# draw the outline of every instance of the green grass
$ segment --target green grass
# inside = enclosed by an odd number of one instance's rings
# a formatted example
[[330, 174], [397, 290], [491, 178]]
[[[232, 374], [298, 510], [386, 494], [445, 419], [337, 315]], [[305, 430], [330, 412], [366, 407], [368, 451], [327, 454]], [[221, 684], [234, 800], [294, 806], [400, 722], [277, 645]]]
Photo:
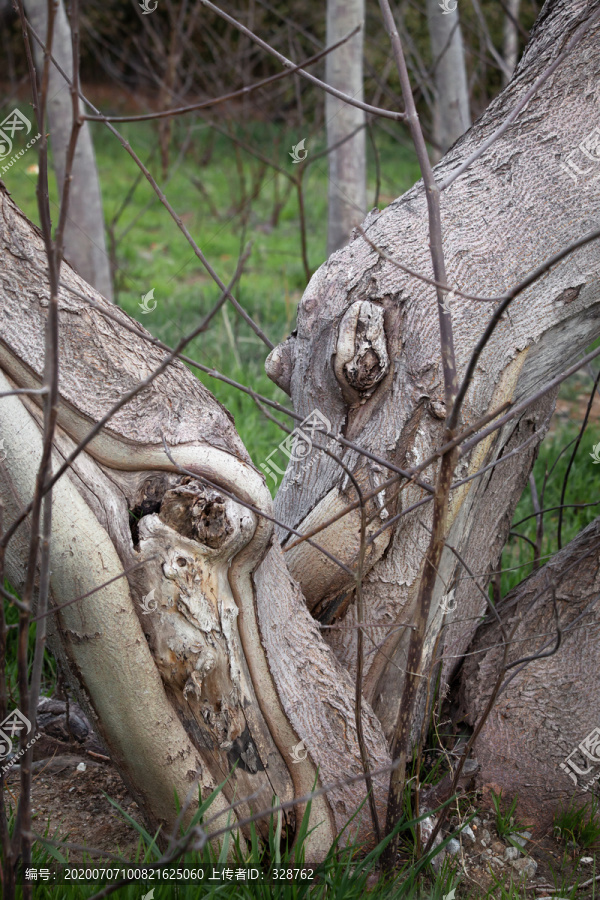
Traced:
[[[7, 634], [5, 680], [9, 710], [18, 706], [18, 685], [17, 662], [18, 630], [15, 626], [18, 624], [19, 614], [17, 607], [4, 598], [4, 611], [6, 624], [9, 626]], [[56, 663], [53, 657], [46, 651], [44, 655], [41, 690], [42, 695], [50, 696], [55, 688], [57, 673]], [[36, 624], [32, 623], [29, 627], [28, 642], [29, 666], [30, 675], [33, 664], [35, 645]], [[9, 583], [5, 582], [5, 589], [16, 596]]]
[[496, 829], [498, 834], [501, 839], [515, 832], [521, 831], [524, 826], [515, 820], [515, 814], [519, 799], [515, 797], [509, 807], [503, 810], [502, 793], [497, 794], [492, 790], [491, 795], [496, 818]]
[[[581, 415], [563, 422], [542, 443], [533, 471], [541, 506], [549, 511], [544, 514], [544, 534], [541, 551], [542, 560], [558, 551], [558, 523], [562, 489], [569, 462], [583, 419], [583, 411]], [[562, 543], [563, 547], [600, 514], [600, 465], [595, 465], [590, 454], [600, 439], [600, 424], [591, 416], [578, 449], [570, 472], [564, 501], [570, 508], [565, 509], [562, 530]], [[502, 554], [502, 593], [505, 594], [532, 572], [533, 547], [521, 538], [511, 536]], [[531, 491], [528, 484], [522, 495], [513, 517], [513, 530], [536, 542], [536, 520]], [[577, 375], [565, 382], [558, 398], [571, 401], [577, 397], [587, 398], [593, 384], [592, 379]], [[577, 407], [585, 409], [585, 403]]]
[[600, 814], [599, 803], [593, 795], [589, 802], [581, 806], [576, 806], [572, 800], [568, 805], [562, 805], [555, 815], [554, 822], [555, 833], [563, 840], [572, 842], [583, 849], [600, 848]]
[[[300, 900], [307, 897], [323, 900], [358, 900], [367, 893], [376, 900], [414, 900], [418, 897], [440, 900], [457, 884], [456, 872], [445, 862], [438, 876], [424, 881], [425, 893], [417, 889], [417, 876], [423, 873], [442, 848], [435, 848], [427, 857], [404, 866], [392, 876], [384, 877], [379, 869], [381, 857], [392, 835], [369, 851], [357, 841], [359, 817], [365, 814], [364, 805], [348, 823], [329, 850], [324, 861], [314, 866], [315, 877], [313, 883], [305, 881], [248, 885], [240, 881], [190, 884], [160, 882], [156, 878], [118, 888], [116, 896], [135, 899], [155, 887], [155, 900], [173, 897], [183, 900], [200, 897]], [[257, 868], [263, 872], [311, 866], [307, 845], [310, 835], [308, 827], [310, 803], [303, 816], [293, 848], [282, 837], [281, 812], [270, 815], [267, 840], [260, 842], [255, 824], [251, 824], [244, 843], [235, 832], [227, 834], [219, 847], [206, 842], [202, 848], [182, 855], [168, 867], [178, 869], [220, 866]], [[130, 860], [103, 863], [88, 854], [72, 865], [82, 868], [138, 868], [158, 863], [162, 855], [156, 837], [132, 819], [115, 801], [111, 801], [137, 836], [137, 850]], [[58, 836], [47, 834], [33, 846], [32, 867], [52, 869], [55, 864], [69, 864], [69, 848], [62, 845]], [[51, 884], [38, 881], [35, 887], [35, 897], [40, 899], [67, 900], [91, 897], [102, 884]], [[211, 805], [222, 788], [222, 784], [200, 806], [186, 830], [210, 821]], [[414, 828], [414, 821], [402, 821], [396, 829], [401, 832]], [[14, 816], [10, 816], [10, 828], [14, 827]], [[188, 832], [181, 828], [181, 838]]]
[[[287, 180], [268, 169], [259, 196], [245, 209], [245, 225], [239, 217], [242, 190], [231, 142], [217, 135], [209, 162], [201, 164], [210, 140], [205, 125], [196, 125], [190, 150], [165, 189], [169, 200], [223, 281], [231, 279], [241, 249], [252, 239], [253, 250], [235, 295], [275, 344], [294, 328], [297, 305], [307, 284], [300, 251], [298, 202], [292, 190], [274, 228], [270, 223], [277, 192], [282, 196]], [[133, 161], [107, 131], [95, 125], [94, 137], [107, 221], [116, 234], [117, 302], [158, 337], [171, 345], [197, 324], [220, 293], [144, 178], [137, 183], [130, 203], [114, 223], [124, 197], [139, 175]], [[209, 333], [195, 340], [187, 354], [268, 396], [286, 404], [289, 400], [267, 377], [263, 369], [267, 348], [230, 307], [226, 318], [219, 313]], [[207, 376], [201, 379], [234, 416], [238, 431], [256, 465], [280, 442], [282, 434], [243, 393]], [[334, 847], [326, 865], [326, 885], [311, 889], [310, 897], [354, 898], [365, 895], [368, 877], [377, 865], [378, 854], [359, 857], [355, 848], [345, 851]], [[312, 270], [326, 259], [327, 164], [324, 158], [308, 169], [305, 178], [308, 254]], [[544, 507], [557, 507], [570, 452], [560, 453], [577, 434], [579, 423], [567, 423], [543, 443], [534, 471], [539, 494], [548, 472]], [[378, 142], [381, 157], [383, 206], [410, 187], [419, 176], [413, 153], [380, 134]], [[584, 503], [600, 495], [600, 466], [593, 466], [589, 453], [600, 438], [600, 427], [592, 421], [585, 434], [570, 475], [566, 503]], [[38, 161], [33, 149], [18, 160], [3, 178], [14, 200], [37, 224], [36, 175], [26, 170]], [[504, 572], [502, 585], [504, 594], [531, 571], [531, 546], [512, 537], [503, 555]], [[298, 898], [309, 895], [304, 886], [263, 887], [249, 895], [238, 885], [211, 887], [211, 895]], [[124, 125], [121, 130], [144, 162], [156, 148], [156, 134], [152, 125]], [[264, 154], [273, 154], [280, 131], [275, 125], [249, 124], [245, 138]], [[441, 900], [456, 884], [456, 874], [446, 866], [438, 878], [420, 879], [423, 899]], [[530, 489], [526, 489], [515, 513], [516, 530], [533, 540], [536, 532]], [[566, 511], [563, 532], [563, 545], [596, 516], [597, 507]], [[379, 884], [369, 895], [377, 898], [417, 896], [414, 867], [410, 879], [405, 871], [403, 886]], [[93, 887], [67, 886], [50, 888], [37, 883], [35, 896], [71, 899], [92, 895]], [[286, 866], [289, 850], [274, 847], [275, 822], [267, 848], [260, 849], [252, 843], [249, 860], [256, 866], [278, 856]], [[195, 886], [157, 887], [155, 900], [204, 896]], [[556, 551], [557, 512], [546, 515], [542, 556]], [[16, 702], [14, 630], [10, 632], [8, 680], [11, 705]], [[138, 861], [154, 859], [157, 851], [150, 836], [139, 833]], [[486, 896], [511, 900], [527, 895], [521, 888], [496, 887]], [[567, 382], [560, 395], [569, 399], [590, 387], [587, 380]], [[138, 303], [152, 287], [158, 305], [152, 313], [142, 316]], [[287, 151], [297, 139], [277, 148], [276, 162], [287, 171], [293, 170]], [[214, 862], [210, 846], [200, 854], [189, 854], [185, 865]], [[247, 190], [259, 163], [242, 155]], [[325, 146], [322, 133], [306, 142], [310, 157]], [[142, 892], [139, 884], [120, 889], [118, 897], [139, 898]], [[412, 853], [411, 826], [405, 823], [402, 848]], [[44, 686], [50, 691], [56, 674], [49, 657]], [[41, 844], [35, 844], [36, 865], [41, 866], [48, 857]], [[375, 173], [372, 159], [369, 165], [369, 197], [374, 193]], [[6, 605], [9, 624], [17, 621], [16, 607]], [[156, 152], [150, 167], [161, 185]], [[56, 190], [51, 183], [52, 211], [56, 219]], [[204, 194], [194, 185], [193, 179], [202, 181]], [[580, 834], [592, 833], [580, 822]], [[243, 853], [234, 841], [234, 853]], [[177, 124], [178, 141], [183, 134]]]

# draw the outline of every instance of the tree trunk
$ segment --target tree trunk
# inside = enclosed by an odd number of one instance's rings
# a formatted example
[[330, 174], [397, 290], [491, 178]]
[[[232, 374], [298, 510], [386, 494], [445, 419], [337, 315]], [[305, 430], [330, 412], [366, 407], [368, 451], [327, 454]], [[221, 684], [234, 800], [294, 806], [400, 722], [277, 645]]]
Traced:
[[[270, 515], [271, 499], [224, 410], [182, 364], [176, 362], [122, 408], [78, 458], [56, 488], [51, 568], [53, 602], [62, 604], [98, 587], [97, 593], [55, 612], [55, 646], [139, 803], [152, 822], [174, 822], [173, 791], [182, 799], [198, 777], [204, 793], [230, 773], [225, 799], [262, 789], [265, 802], [301, 796], [319, 776], [321, 783], [362, 772], [354, 718], [354, 687], [349, 671], [356, 656], [356, 613], [353, 600], [360, 522], [356, 511], [315, 539], [353, 569], [350, 576], [306, 542], [294, 548], [284, 528], [285, 558], [267, 521], [244, 507], [244, 502]], [[289, 388], [298, 414], [311, 415], [394, 466], [413, 466], [441, 445], [444, 413], [438, 315], [432, 287], [402, 272], [358, 237], [314, 274], [299, 308], [297, 333], [271, 354], [268, 370]], [[571, 240], [589, 231], [596, 212], [600, 179], [582, 184], [564, 169], [598, 117], [598, 94], [586, 89], [600, 75], [597, 23], [545, 84], [513, 125], [442, 194], [442, 225], [450, 286], [468, 293], [494, 297]], [[573, 360], [600, 332], [600, 260], [596, 245], [587, 245], [561, 261], [517, 298], [487, 345], [466, 398], [464, 425], [505, 402], [528, 396]], [[369, 638], [365, 643], [363, 728], [370, 766], [384, 765], [403, 696], [407, 639], [429, 539], [430, 504], [409, 513], [378, 537], [377, 529], [427, 493], [415, 482], [369, 502], [363, 602]], [[98, 310], [68, 289], [61, 292], [61, 404], [55, 463], [132, 387], [164, 359], [164, 353], [130, 331], [133, 321], [101, 299], [67, 266], [62, 277], [73, 290], [98, 302]], [[0, 227], [6, 248], [0, 311], [0, 364], [6, 384], [39, 385], [47, 288], [42, 240], [3, 192]], [[455, 477], [461, 479], [531, 440], [521, 473], [511, 457], [495, 473], [452, 490], [449, 544], [467, 557], [486, 516], [506, 529], [549, 413], [549, 400], [541, 402], [463, 455]], [[438, 180], [448, 175], [492, 133], [586, 17], [592, 17], [600, 2], [548, 3], [512, 84], [436, 169]], [[309, 460], [292, 461], [276, 501], [276, 517], [303, 530], [355, 499], [355, 489], [334, 460], [314, 447]], [[0, 427], [7, 457], [0, 471], [6, 522], [30, 496], [40, 445], [40, 413], [33, 401], [11, 396], [0, 403]], [[420, 183], [382, 213], [373, 212], [364, 224], [370, 239], [410, 267], [432, 277], [424, 190]], [[366, 793], [361, 783], [341, 787], [313, 803], [311, 859], [321, 856]], [[425, 675], [443, 636], [441, 600], [455, 581], [457, 606], [475, 601], [462, 589], [456, 557], [446, 548], [440, 565], [422, 670]], [[451, 306], [459, 373], [463, 372], [494, 305], [455, 298]], [[363, 490], [387, 478], [385, 467], [329, 439], [326, 447], [339, 455]], [[24, 527], [9, 545], [8, 574], [16, 588], [22, 583], [27, 546]], [[308, 605], [322, 620], [345, 625], [326, 646], [290, 573], [298, 581]], [[501, 538], [483, 546], [475, 559], [483, 590]], [[473, 633], [459, 625], [450, 646], [467, 646]], [[384, 778], [375, 781], [375, 798], [381, 812], [386, 790]], [[106, 587], [99, 587], [133, 563], [141, 567]], [[425, 687], [412, 731], [420, 732]], [[421, 478], [433, 482], [436, 467], [430, 465]], [[285, 825], [292, 834], [297, 820], [289, 813]], [[502, 493], [497, 488], [504, 471], [510, 476]]]
[[[315, 272], [300, 304], [296, 334], [272, 352], [266, 367], [275, 381], [281, 376], [301, 417], [318, 409], [337, 432], [393, 465], [408, 467], [424, 459], [441, 444], [445, 414], [437, 306], [434, 288], [402, 272], [359, 237]], [[587, 181], [566, 166], [599, 117], [599, 94], [584, 89], [600, 77], [597, 22], [545, 83], [515, 123], [441, 195], [441, 209], [445, 256], [450, 287], [478, 296], [494, 297], [511, 287], [543, 261], [596, 226], [600, 185], [600, 162], [587, 162]], [[462, 413], [466, 426], [505, 401], [524, 399], [566, 368], [600, 332], [600, 259], [597, 242], [570, 254], [517, 297], [490, 340], [476, 370]], [[363, 593], [368, 638], [365, 642], [365, 694], [391, 739], [403, 697], [404, 673], [411, 624], [430, 532], [431, 503], [406, 515], [371, 544]], [[600, 4], [559, 2], [546, 6], [512, 83], [435, 169], [440, 183], [489, 137], [564, 46], [581, 22], [595, 13]], [[279, 530], [290, 570], [319, 619], [330, 624], [340, 617], [344, 626], [329, 639], [335, 653], [349, 670], [356, 655], [356, 619], [352, 578], [312, 546]], [[315, 450], [309, 463], [291, 460], [276, 500], [276, 518], [304, 533], [356, 500], [356, 493], [336, 462]], [[371, 242], [412, 269], [432, 278], [425, 196], [421, 182], [383, 212], [371, 212], [363, 226]], [[497, 491], [497, 478], [477, 479], [452, 492], [449, 543], [464, 555], [489, 512], [507, 525], [520, 495], [525, 478], [513, 478], [504, 491]], [[464, 478], [505, 454], [510, 442], [544, 429], [548, 411], [533, 409], [475, 447], [460, 463], [455, 478]], [[487, 324], [494, 305], [454, 298], [451, 307], [459, 376], [465, 371], [473, 347]], [[351, 568], [357, 561], [360, 519], [356, 510], [313, 538]], [[440, 601], [457, 579], [459, 564], [447, 548], [439, 571], [422, 670], [427, 673], [443, 623]], [[392, 517], [425, 497], [424, 489], [412, 483], [399, 494], [391, 491], [369, 509], [372, 536]], [[362, 486], [378, 485], [391, 473], [350, 449], [337, 451]], [[482, 546], [476, 566], [484, 590], [498, 554], [497, 541]], [[473, 633], [465, 623], [460, 637], [451, 631], [451, 645], [465, 649]], [[425, 698], [423, 694], [413, 733], [420, 733]], [[433, 465], [422, 476], [432, 484], [437, 469]], [[466, 604], [485, 602], [470, 591]], [[463, 586], [459, 584], [455, 598], [461, 609]], [[533, 456], [524, 459], [526, 475]]]
[[[106, 250], [102, 201], [96, 162], [89, 123], [84, 122], [80, 130], [73, 164], [68, 214], [64, 237], [64, 256], [86, 281], [93, 286], [107, 299], [112, 300], [112, 282], [109, 260]], [[73, 111], [70, 89], [52, 62], [50, 66], [47, 111], [53, 164], [59, 193], [61, 197], [65, 177], [66, 157], [72, 129]], [[69, 79], [73, 76], [72, 38], [70, 25], [61, 0], [55, 14], [52, 54]], [[46, 38], [48, 19], [48, 0], [25, 0], [26, 13], [33, 27], [42, 39]], [[38, 74], [43, 70], [43, 52], [36, 41], [32, 40]]]
[[[273, 795], [285, 802], [310, 792], [316, 784], [363, 772], [354, 722], [354, 686], [323, 640], [284, 564], [269, 523], [220, 491], [225, 491], [269, 515], [273, 507], [263, 479], [253, 467], [227, 413], [179, 361], [121, 409], [58, 483], [53, 498], [52, 597], [55, 606], [89, 593], [126, 569], [137, 566], [134, 572], [54, 614], [52, 646], [149, 822], [171, 826], [175, 820], [174, 790], [183, 801], [197, 778], [203, 795], [228, 778], [220, 804], [261, 792], [253, 808], [270, 808]], [[62, 280], [79, 293], [61, 292], [61, 405], [54, 467], [122, 395], [153, 371], [165, 354], [126, 329], [131, 325], [147, 333], [124, 313], [114, 309], [65, 265]], [[6, 248], [0, 328], [0, 391], [39, 384], [43, 363], [43, 335], [47, 301], [43, 241], [3, 191], [0, 223]], [[0, 403], [0, 427], [7, 459], [0, 476], [6, 523], [31, 498], [41, 447], [41, 412], [31, 400], [11, 396]], [[359, 782], [315, 799], [311, 813], [310, 859], [318, 859], [365, 797], [364, 783]], [[389, 762], [384, 735], [369, 706], [364, 707], [363, 728], [372, 769]], [[24, 526], [9, 546], [6, 574], [17, 589], [22, 586], [28, 543]], [[385, 777], [374, 783], [381, 815], [386, 791]], [[285, 826], [291, 835], [301, 809], [286, 812]], [[185, 471], [208, 479], [214, 487], [185, 476]], [[162, 447], [163, 436], [179, 467], [172, 463]], [[92, 310], [83, 297], [91, 297], [100, 307]]]
[[448, 12], [441, 9], [439, 0], [427, 0], [427, 12], [434, 73], [435, 94], [434, 135], [440, 151], [438, 157], [444, 154], [467, 130], [471, 124], [467, 75], [458, 6], [454, 4], [454, 9]]
[[[364, 111], [349, 105], [328, 93], [325, 98], [325, 110], [329, 156], [328, 219], [328, 255], [348, 243], [353, 228], [362, 221], [366, 212], [366, 141], [365, 130], [366, 120]], [[327, 46], [337, 42], [358, 25], [362, 26], [358, 34], [326, 57], [326, 81], [334, 87], [362, 101], [363, 93], [364, 0], [327, 0]]]
[[503, 74], [503, 84], [506, 85], [515, 69], [518, 61], [519, 41], [519, 30], [517, 25], [520, 7], [520, 0], [507, 0], [506, 7], [507, 11], [504, 18], [503, 35], [503, 57], [506, 64], [506, 70]]
[[[600, 690], [597, 682], [600, 663], [600, 525], [599, 517], [551, 560], [507, 595], [498, 609], [510, 640], [508, 666], [528, 656], [551, 653], [556, 647], [558, 620], [562, 631], [560, 646], [553, 655], [510, 669], [505, 676], [501, 693], [475, 744], [474, 752], [481, 766], [481, 780], [497, 784], [508, 797], [518, 796], [521, 815], [533, 814], [537, 824], [543, 828], [552, 825], [552, 813], [559, 803], [567, 805], [574, 794], [578, 802], [589, 801], [588, 793], [600, 792]], [[481, 714], [501, 670], [504, 646], [498, 624], [489, 622], [479, 627], [460, 675], [460, 708], [457, 713], [473, 725]]]

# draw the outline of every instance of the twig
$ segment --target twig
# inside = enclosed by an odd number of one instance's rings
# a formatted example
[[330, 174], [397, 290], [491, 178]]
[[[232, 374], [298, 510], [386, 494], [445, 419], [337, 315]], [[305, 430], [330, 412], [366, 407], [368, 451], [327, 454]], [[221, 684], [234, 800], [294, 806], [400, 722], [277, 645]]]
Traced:
[[[391, 119], [395, 121], [403, 121], [406, 117], [406, 113], [382, 109], [362, 102], [334, 88], [302, 69], [298, 69], [298, 73], [322, 89], [348, 104], [359, 108], [373, 115]], [[199, 0], [203, 5], [232, 25], [243, 34], [251, 39], [259, 46], [277, 59], [284, 65], [288, 67], [294, 67], [294, 63], [286, 57], [277, 51], [234, 18], [207, 0]]]
[[158, 112], [131, 116], [83, 115], [83, 120], [118, 123], [148, 121], [157, 119], [170, 118], [213, 107], [240, 97], [244, 97], [257, 90], [265, 87], [300, 71], [308, 66], [312, 65], [348, 41], [361, 29], [359, 25], [344, 37], [334, 44], [329, 46], [297, 65], [290, 62], [286, 70], [252, 84], [218, 97], [193, 104]]

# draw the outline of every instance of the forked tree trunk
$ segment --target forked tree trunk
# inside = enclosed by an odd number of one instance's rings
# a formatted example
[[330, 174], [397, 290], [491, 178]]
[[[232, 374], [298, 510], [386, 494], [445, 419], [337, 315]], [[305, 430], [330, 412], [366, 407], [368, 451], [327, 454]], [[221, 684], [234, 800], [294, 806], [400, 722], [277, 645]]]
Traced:
[[[171, 826], [175, 819], [174, 790], [183, 801], [191, 790], [193, 814], [199, 783], [203, 795], [229, 778], [215, 810], [260, 791], [253, 810], [308, 794], [316, 784], [336, 782], [342, 774], [362, 772], [355, 725], [353, 684], [321, 637], [284, 565], [269, 522], [229, 498], [222, 490], [270, 515], [273, 506], [263, 478], [253, 467], [226, 411], [181, 363], [176, 363], [122, 409], [59, 481], [54, 492], [51, 595], [54, 606], [91, 592], [133, 565], [136, 571], [52, 616], [52, 646], [149, 822]], [[55, 467], [125, 392], [149, 375], [166, 355], [126, 329], [142, 327], [104, 300], [65, 265], [62, 280], [77, 293], [63, 290], [60, 297], [61, 408]], [[2, 191], [0, 222], [6, 252], [0, 313], [0, 391], [39, 384], [43, 363], [43, 336], [48, 294], [42, 238]], [[0, 402], [0, 426], [7, 463], [0, 467], [0, 490], [6, 523], [31, 499], [41, 447], [41, 411], [31, 401], [12, 396]], [[309, 857], [317, 860], [366, 796], [360, 781], [313, 801]], [[372, 768], [384, 767], [389, 760], [384, 735], [370, 708], [365, 708], [363, 726]], [[7, 550], [7, 577], [18, 590], [22, 587], [28, 546], [27, 529], [23, 526]], [[303, 807], [287, 812], [284, 825], [291, 835]], [[381, 814], [386, 789], [385, 779], [377, 779], [376, 790]], [[207, 478], [215, 487], [199, 485], [187, 472]], [[161, 443], [164, 439], [177, 464], [171, 462]], [[99, 304], [99, 310], [88, 307], [85, 296]], [[250, 808], [242, 804], [237, 813], [248, 816]], [[370, 829], [363, 816], [362, 834]]]
[[[359, 236], [315, 273], [299, 307], [297, 333], [272, 352], [266, 370], [290, 392], [296, 411], [305, 417], [317, 409], [331, 422], [332, 430], [397, 466], [409, 467], [428, 457], [442, 441], [444, 406], [437, 305], [433, 288], [397, 269]], [[513, 125], [441, 195], [441, 211], [446, 265], [450, 287], [485, 298], [502, 294], [555, 252], [599, 225], [600, 161], [595, 123], [600, 113], [599, 93], [585, 89], [600, 76], [598, 21], [540, 89]], [[597, 242], [573, 252], [519, 296], [495, 332], [479, 362], [465, 403], [463, 421], [466, 426], [507, 400], [524, 399], [566, 368], [600, 332], [600, 256]], [[365, 643], [365, 694], [391, 739], [403, 699], [404, 674], [411, 624], [430, 533], [431, 503], [408, 514], [372, 542], [363, 592], [368, 639]], [[539, 407], [512, 421], [461, 459], [455, 478], [463, 479], [532, 437], [528, 454], [452, 492], [449, 543], [469, 559], [469, 547], [480, 548], [472, 564], [484, 591], [533, 458], [536, 431], [544, 433], [548, 410]], [[598, 12], [600, 4], [559, 2], [547, 4], [511, 84], [435, 170], [440, 183], [492, 134], [564, 46], [580, 23]], [[314, 547], [280, 530], [287, 563], [318, 619], [329, 624], [341, 618], [343, 627], [328, 638], [337, 656], [351, 672], [356, 658], [356, 616], [352, 579]], [[326, 521], [357, 497], [335, 460], [314, 451], [310, 462], [291, 462], [276, 500], [277, 517], [302, 532]], [[370, 241], [412, 269], [431, 278], [426, 203], [421, 183], [383, 212], [370, 213], [364, 227]], [[462, 579], [456, 591], [457, 608], [467, 620], [451, 630], [445, 644], [441, 601], [461, 570], [451, 550], [445, 550], [439, 572], [422, 670], [427, 673], [435, 650], [463, 654], [473, 634], [475, 619], [486, 607], [482, 594]], [[451, 302], [458, 371], [463, 374], [474, 346], [496, 305], [455, 298]], [[356, 510], [313, 539], [351, 567], [358, 557], [360, 518]], [[399, 494], [389, 491], [380, 510], [370, 501], [370, 533], [373, 537], [388, 519], [426, 497], [423, 488], [412, 484]], [[392, 473], [347, 449], [338, 453], [363, 487], [379, 484]], [[420, 734], [426, 692], [425, 679], [413, 733]], [[487, 525], [490, 516], [503, 527], [498, 539]], [[432, 484], [436, 467], [429, 467], [422, 476]], [[513, 474], [502, 490], [498, 487], [507, 472]], [[492, 540], [479, 541], [482, 529]]]
[[[318, 776], [323, 783], [361, 772], [354, 717], [352, 662], [356, 653], [353, 580], [306, 542], [283, 556], [267, 523], [237, 500], [269, 513], [272, 505], [263, 479], [253, 467], [225, 411], [183, 366], [176, 363], [117, 414], [56, 487], [51, 569], [53, 601], [61, 604], [102, 585], [125, 567], [142, 564], [128, 576], [55, 613], [54, 643], [135, 796], [151, 821], [173, 823], [173, 790], [182, 798], [198, 778], [205, 792], [236, 768], [225, 790], [226, 799], [262, 788], [265, 802], [302, 795]], [[289, 387], [298, 413], [320, 412], [335, 430], [396, 465], [413, 465], [440, 445], [444, 412], [437, 312], [431, 287], [403, 274], [359, 238], [331, 258], [310, 281], [299, 310], [297, 335], [271, 355], [269, 371]], [[483, 296], [496, 295], [593, 224], [599, 181], [578, 183], [560, 165], [587, 136], [598, 111], [598, 94], [586, 89], [599, 75], [597, 23], [505, 134], [442, 195], [442, 215], [450, 285]], [[482, 355], [463, 413], [467, 424], [505, 400], [524, 397], [572, 360], [600, 331], [599, 254], [589, 245], [567, 258], [517, 299]], [[365, 592], [366, 621], [376, 647], [366, 641], [364, 726], [371, 766], [384, 764], [402, 698], [407, 637], [429, 537], [430, 507], [422, 506], [376, 538], [376, 529], [423, 496], [423, 488], [415, 484], [371, 502]], [[56, 441], [56, 461], [128, 390], [164, 358], [128, 328], [134, 324], [65, 268], [63, 278], [71, 288], [99, 303], [99, 311], [65, 288], [61, 296], [61, 430]], [[0, 314], [0, 366], [9, 384], [38, 385], [43, 356], [42, 336], [47, 297], [42, 240], [5, 193], [1, 194], [0, 227], [6, 248]], [[584, 18], [600, 5], [549, 3], [512, 84], [437, 169], [438, 178], [448, 174], [495, 129]], [[276, 504], [277, 516], [302, 527], [323, 521], [355, 496], [336, 463], [314, 448], [310, 458], [291, 466]], [[39, 412], [32, 402], [11, 396], [0, 403], [0, 426], [7, 458], [0, 471], [6, 522], [30, 496], [40, 445]], [[372, 214], [366, 224], [369, 238], [419, 272], [430, 275], [425, 197], [419, 184], [385, 212]], [[524, 480], [510, 457], [507, 491], [499, 495], [497, 475], [456, 488], [452, 494], [450, 543], [465, 555], [486, 514], [506, 527]], [[530, 438], [529, 453], [545, 427], [549, 409], [541, 403], [463, 457], [456, 476], [462, 478]], [[340, 788], [313, 804], [312, 859], [323, 853], [365, 794], [361, 784]], [[454, 299], [452, 309], [459, 370], [464, 368], [494, 304]], [[448, 549], [442, 560], [423, 667], [427, 672], [442, 626], [441, 599], [458, 574], [455, 558]], [[317, 539], [352, 567], [358, 548], [358, 519], [354, 512]], [[382, 482], [386, 469], [346, 449], [343, 460], [363, 488]], [[17, 588], [22, 582], [27, 547], [24, 528], [9, 546], [9, 576]], [[341, 616], [344, 626], [326, 646], [289, 572], [299, 581], [308, 606], [329, 622]], [[482, 586], [499, 550], [493, 541], [475, 559]], [[454, 646], [466, 646], [473, 635], [466, 630], [453, 635]], [[374, 795], [381, 810], [387, 784], [378, 778]], [[423, 690], [413, 728], [417, 734], [426, 697]], [[186, 470], [205, 479], [203, 489], [185, 479]], [[292, 833], [296, 819], [289, 813], [285, 824]]]

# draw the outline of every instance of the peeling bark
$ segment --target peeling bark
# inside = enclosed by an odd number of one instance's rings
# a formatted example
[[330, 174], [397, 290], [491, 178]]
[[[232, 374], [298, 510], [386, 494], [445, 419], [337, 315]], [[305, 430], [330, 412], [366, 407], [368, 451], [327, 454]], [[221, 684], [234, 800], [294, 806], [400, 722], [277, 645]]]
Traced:
[[[61, 480], [56, 490], [51, 593], [54, 606], [87, 593], [134, 564], [142, 564], [126, 577], [53, 614], [54, 648], [150, 823], [174, 823], [173, 790], [182, 798], [198, 777], [203, 794], [229, 775], [222, 802], [260, 790], [266, 802], [298, 798], [317, 784], [362, 772], [354, 718], [353, 670], [357, 658], [353, 578], [305, 542], [283, 555], [269, 522], [242, 504], [271, 515], [271, 500], [262, 476], [253, 466], [226, 412], [181, 363], [174, 363], [113, 417]], [[318, 408], [334, 431], [396, 466], [415, 466], [441, 444], [445, 413], [435, 289], [403, 273], [358, 236], [315, 274], [302, 298], [296, 333], [270, 356], [270, 374], [289, 388], [297, 412], [305, 417]], [[441, 195], [444, 245], [451, 289], [484, 296], [496, 296], [596, 223], [600, 162], [583, 184], [566, 163], [599, 116], [597, 23], [506, 132]], [[369, 502], [363, 597], [366, 623], [363, 730], [372, 768], [390, 761], [387, 746], [402, 703], [411, 624], [430, 536], [431, 506], [413, 511], [379, 534], [380, 527], [426, 494], [417, 483], [401, 491], [393, 487]], [[524, 398], [566, 367], [600, 332], [599, 254], [590, 244], [565, 259], [517, 298], [482, 355], [463, 409], [464, 426], [503, 403]], [[54, 465], [63, 459], [115, 402], [159, 364], [165, 354], [125, 328], [133, 321], [102, 299], [65, 265], [60, 300], [61, 399]], [[475, 447], [458, 465], [455, 477], [463, 479], [520, 447], [523, 455], [451, 492], [449, 542], [478, 568], [484, 588], [552, 409], [550, 396]], [[38, 387], [43, 363], [43, 330], [48, 303], [43, 243], [39, 234], [1, 191], [0, 226], [5, 265], [0, 275], [0, 366], [3, 386]], [[511, 85], [435, 170], [439, 179], [446, 177], [492, 133], [583, 21], [598, 11], [600, 0], [556, 0], [547, 4]], [[300, 530], [323, 521], [355, 499], [355, 488], [334, 459], [314, 447], [311, 460], [292, 461], [276, 503], [276, 516]], [[0, 490], [8, 521], [30, 497], [40, 448], [41, 412], [33, 399], [10, 397], [0, 403], [0, 426], [7, 456], [0, 468]], [[431, 278], [425, 194], [420, 183], [382, 213], [372, 211], [364, 226], [372, 242]], [[313, 802], [308, 856], [321, 857], [366, 794], [359, 783], [342, 787]], [[451, 308], [459, 373], [463, 372], [494, 305], [454, 297]], [[442, 599], [458, 577], [459, 564], [448, 547], [442, 557], [427, 626], [424, 670], [443, 639]], [[359, 560], [361, 516], [356, 511], [319, 535], [319, 541], [352, 568]], [[386, 467], [328, 438], [327, 449], [340, 454], [362, 490], [379, 486], [387, 476]], [[25, 525], [10, 544], [6, 570], [15, 588], [21, 586], [28, 547]], [[456, 621], [446, 636], [446, 652], [463, 653], [473, 631]], [[326, 643], [306, 604], [321, 621], [346, 625]], [[457, 590], [458, 603], [481, 612], [473, 587]], [[547, 624], [547, 607], [529, 609], [531, 627]], [[381, 812], [386, 778], [373, 783]], [[563, 674], [563, 710], [574, 689]], [[298, 819], [286, 812], [285, 827], [292, 835]], [[521, 725], [511, 725], [510, 740], [516, 743]], [[424, 702], [411, 730], [419, 733]], [[597, 670], [597, 641], [588, 655]], [[596, 591], [597, 569], [585, 582]], [[566, 713], [553, 715], [562, 730]], [[436, 465], [422, 474], [433, 482]], [[290, 546], [285, 527], [277, 533]], [[477, 676], [488, 683], [485, 665]]]

